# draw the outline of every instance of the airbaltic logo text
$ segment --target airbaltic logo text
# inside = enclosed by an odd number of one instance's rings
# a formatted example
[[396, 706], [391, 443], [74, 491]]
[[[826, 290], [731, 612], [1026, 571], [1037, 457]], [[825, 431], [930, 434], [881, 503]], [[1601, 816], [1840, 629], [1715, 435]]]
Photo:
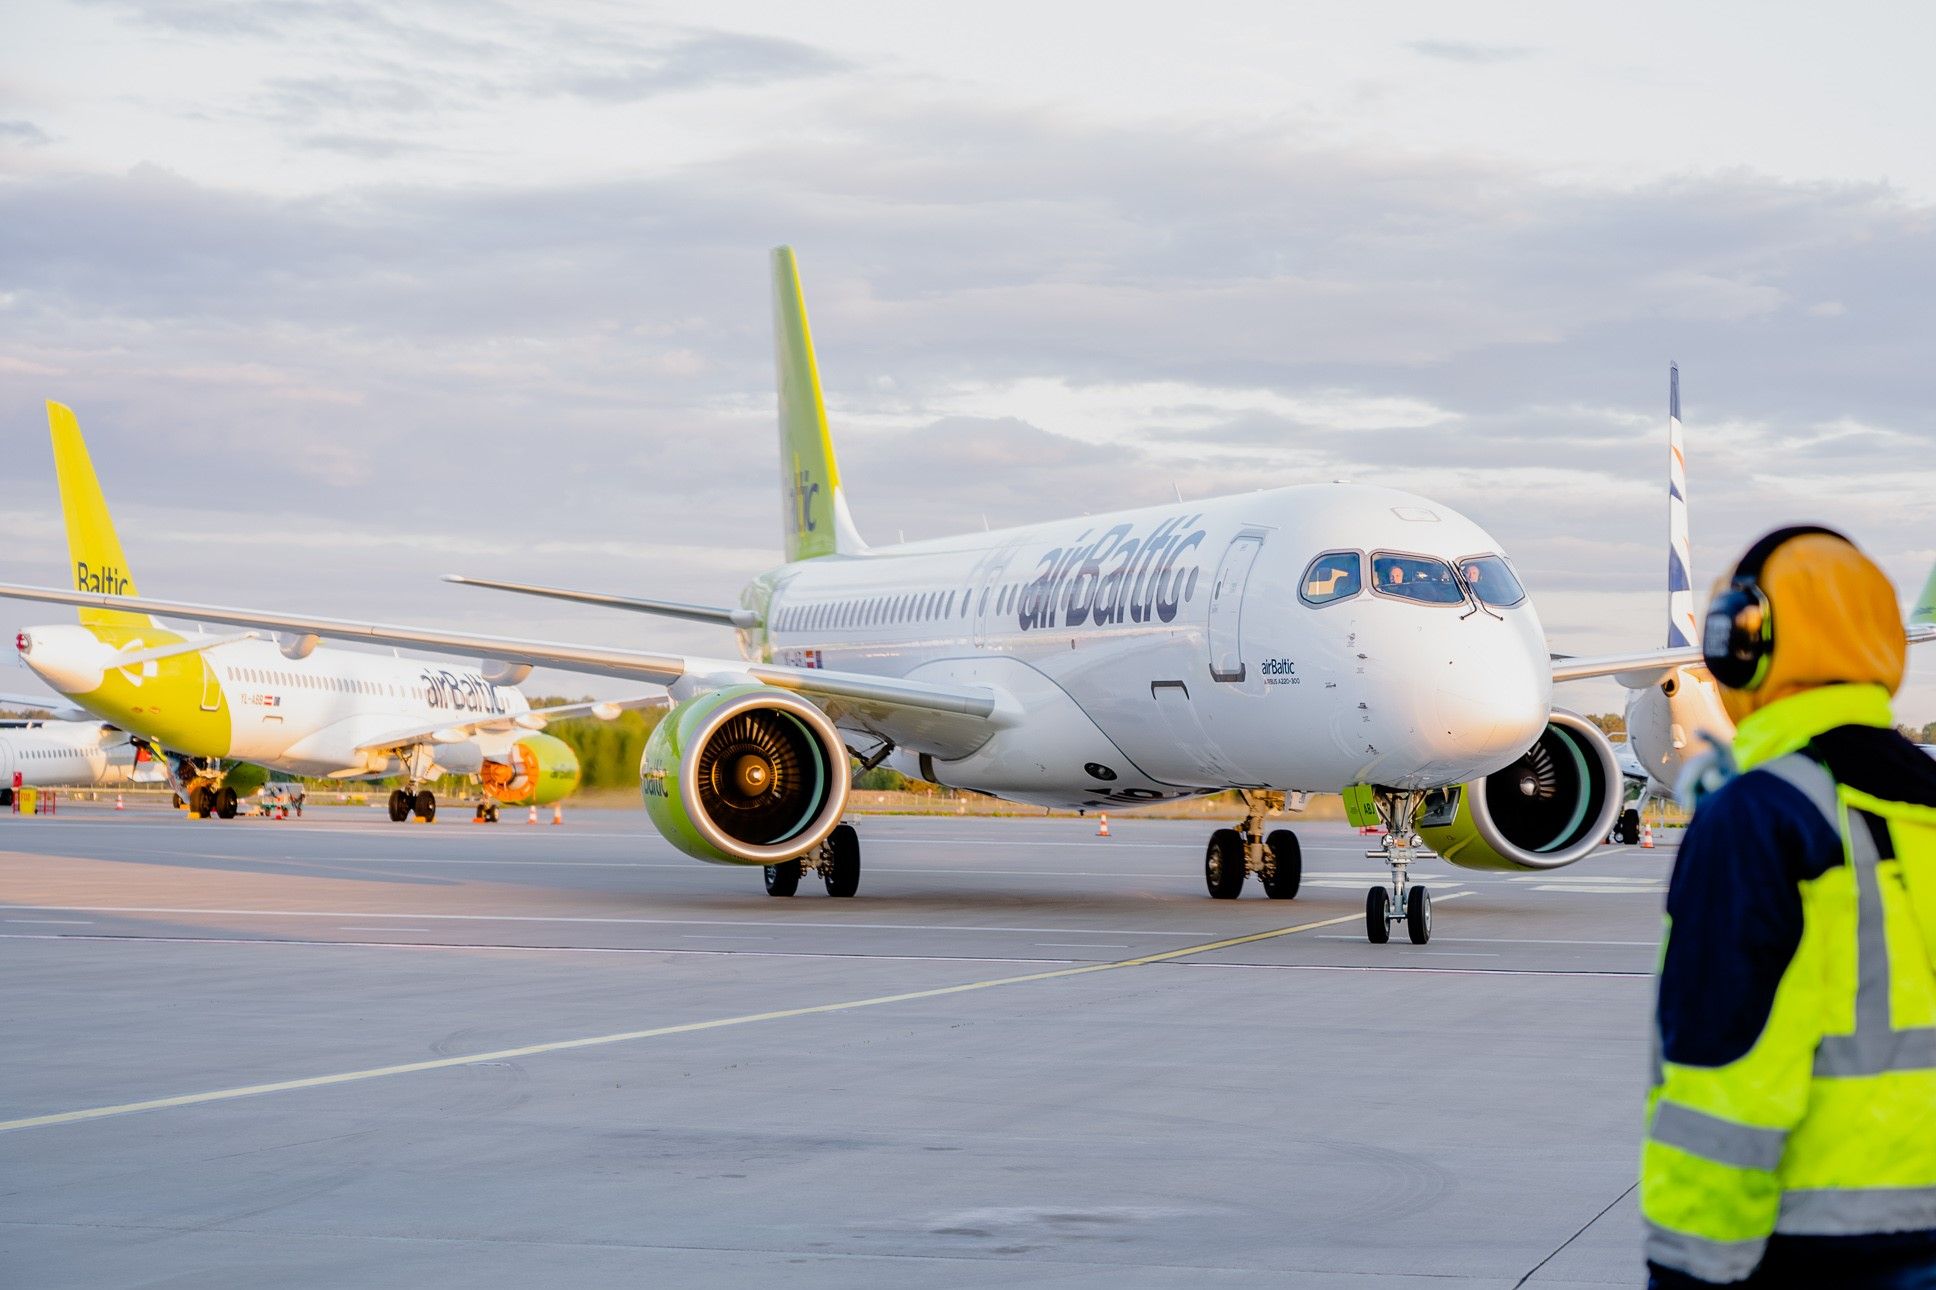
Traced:
[[817, 528], [813, 512], [813, 499], [820, 490], [820, 484], [814, 481], [811, 471], [797, 466], [789, 482], [788, 493], [791, 525], [794, 532], [811, 532]]
[[76, 562], [76, 585], [78, 590], [103, 594], [126, 595], [130, 588], [130, 581], [122, 571], [113, 566], [93, 570], [86, 562]]
[[506, 710], [498, 687], [473, 674], [455, 674], [449, 671], [425, 669], [420, 675], [429, 707], [496, 714], [503, 714]]
[[1260, 665], [1260, 672], [1266, 679], [1266, 685], [1299, 685], [1299, 678], [1294, 674], [1294, 661], [1281, 657], [1265, 658]]
[[1191, 529], [1201, 514], [1165, 519], [1143, 537], [1134, 536], [1131, 524], [1117, 524], [1090, 543], [1087, 530], [1068, 547], [1052, 549], [1039, 558], [1036, 576], [1021, 594], [1017, 621], [1021, 630], [1156, 621], [1173, 622], [1181, 603], [1192, 599], [1200, 570], [1196, 563], [1183, 564], [1180, 558], [1203, 544], [1205, 529]]

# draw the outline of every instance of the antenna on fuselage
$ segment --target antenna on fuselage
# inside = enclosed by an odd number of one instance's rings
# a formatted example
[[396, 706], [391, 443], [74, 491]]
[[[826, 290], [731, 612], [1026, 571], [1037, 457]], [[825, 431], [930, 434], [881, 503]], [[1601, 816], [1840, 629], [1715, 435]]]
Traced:
[[1173, 492], [1176, 502], [1182, 503], [1183, 499], [1181, 495], [1180, 486], [1177, 481], [1173, 480]]

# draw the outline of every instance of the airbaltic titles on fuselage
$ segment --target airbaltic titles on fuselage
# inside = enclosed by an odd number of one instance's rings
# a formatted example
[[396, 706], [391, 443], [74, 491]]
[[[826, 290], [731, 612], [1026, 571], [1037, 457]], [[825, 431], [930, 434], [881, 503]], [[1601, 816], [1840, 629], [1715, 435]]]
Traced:
[[454, 673], [447, 670], [426, 668], [420, 674], [427, 703], [432, 709], [445, 708], [470, 712], [503, 715], [508, 710], [502, 697], [503, 690], [475, 673]]
[[1090, 543], [1087, 529], [1066, 547], [1052, 548], [1037, 559], [1036, 575], [1019, 596], [1016, 621], [1020, 630], [1080, 626], [1092, 622], [1099, 627], [1122, 622], [1174, 621], [1181, 604], [1193, 598], [1200, 570], [1199, 564], [1179, 565], [1180, 557], [1201, 546], [1207, 531], [1191, 527], [1202, 517], [1200, 513], [1188, 517], [1174, 516], [1158, 522], [1146, 536], [1136, 536], [1130, 523], [1115, 524]]

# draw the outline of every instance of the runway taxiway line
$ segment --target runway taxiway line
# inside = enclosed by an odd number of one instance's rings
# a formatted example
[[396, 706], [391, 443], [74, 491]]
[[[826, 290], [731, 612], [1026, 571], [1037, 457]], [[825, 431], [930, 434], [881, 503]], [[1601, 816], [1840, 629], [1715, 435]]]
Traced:
[[[1354, 913], [1103, 963], [1091, 963], [923, 990], [541, 1043], [460, 1056], [384, 1066], [0, 1121], [0, 1133], [116, 1117], [146, 1111], [183, 1107], [521, 1058], [800, 1017], [836, 1013], [1162, 963], [1361, 920], [1362, 914]], [[1453, 893], [1441, 899], [1451, 900], [1464, 893]]]

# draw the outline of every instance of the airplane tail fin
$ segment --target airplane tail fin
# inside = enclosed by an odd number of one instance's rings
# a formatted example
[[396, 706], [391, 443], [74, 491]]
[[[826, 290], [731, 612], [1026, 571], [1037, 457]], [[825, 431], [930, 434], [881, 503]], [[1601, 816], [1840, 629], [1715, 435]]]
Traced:
[[[50, 401], [47, 405], [54, 456], [70, 555], [70, 574], [77, 590], [131, 596], [138, 595], [74, 412], [64, 405]], [[149, 626], [153, 621], [148, 615], [121, 610], [85, 606], [78, 611], [80, 623], [89, 626]]]
[[1915, 602], [1909, 621], [1911, 626], [1924, 627], [1936, 626], [1936, 568], [1932, 568]]
[[1686, 476], [1677, 363], [1670, 366], [1668, 507], [1669, 535], [1668, 566], [1667, 643], [1669, 647], [1686, 647], [1694, 644], [1698, 637], [1691, 580], [1691, 555]]
[[786, 558], [789, 562], [835, 554], [858, 554], [866, 549], [853, 524], [845, 498], [828, 427], [811, 334], [793, 249], [783, 245], [772, 252], [775, 338], [783, 492], [783, 528]]

